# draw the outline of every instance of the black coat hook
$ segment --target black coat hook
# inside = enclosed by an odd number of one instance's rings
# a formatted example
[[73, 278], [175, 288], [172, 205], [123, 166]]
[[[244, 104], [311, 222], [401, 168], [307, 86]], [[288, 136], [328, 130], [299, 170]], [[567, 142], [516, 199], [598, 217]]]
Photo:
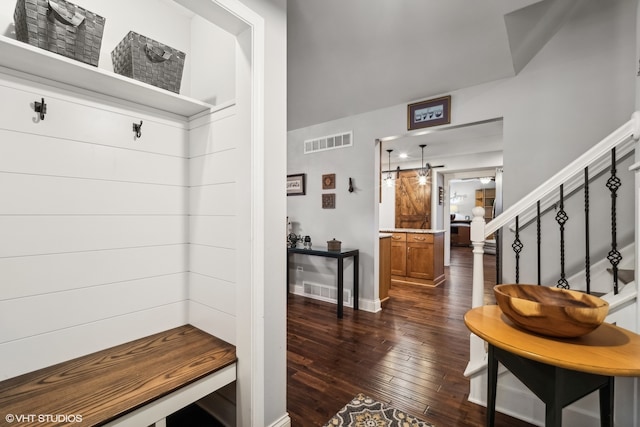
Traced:
[[137, 138], [140, 138], [141, 136], [141, 127], [143, 123], [142, 119], [139, 124], [133, 123], [133, 130], [135, 133]]
[[40, 102], [36, 101], [34, 103], [34, 108], [35, 112], [39, 113], [39, 117], [41, 121], [45, 119], [45, 115], [47, 111], [47, 106], [43, 97]]
[[353, 192], [354, 191], [353, 182], [352, 184], [352, 179], [353, 178], [349, 177], [349, 185], [348, 190], [349, 192]]

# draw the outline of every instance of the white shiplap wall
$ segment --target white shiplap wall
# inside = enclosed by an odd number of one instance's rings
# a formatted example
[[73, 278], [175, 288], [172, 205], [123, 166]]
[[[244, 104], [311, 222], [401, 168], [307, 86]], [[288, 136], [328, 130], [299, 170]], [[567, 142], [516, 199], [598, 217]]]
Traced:
[[191, 124], [189, 159], [190, 207], [189, 236], [189, 323], [236, 345], [236, 265], [237, 231], [236, 200], [237, 194], [236, 177], [239, 172], [237, 154], [238, 118], [234, 104], [209, 116], [195, 121]]
[[[187, 322], [189, 228], [188, 213], [188, 154], [189, 132], [184, 120], [161, 114], [144, 113], [112, 103], [100, 103], [89, 97], [0, 74], [0, 237], [0, 380], [182, 324]], [[45, 120], [39, 122], [33, 110], [33, 101], [45, 98], [49, 108]], [[144, 121], [142, 138], [135, 140], [131, 123]]]

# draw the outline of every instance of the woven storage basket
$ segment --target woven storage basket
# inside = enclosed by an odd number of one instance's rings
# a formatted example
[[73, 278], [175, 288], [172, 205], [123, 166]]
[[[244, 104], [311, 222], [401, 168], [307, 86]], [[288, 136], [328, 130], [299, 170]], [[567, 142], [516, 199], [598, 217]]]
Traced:
[[14, 16], [16, 35], [17, 40], [94, 66], [98, 64], [103, 33], [105, 22], [105, 18], [64, 0], [17, 0]]
[[119, 74], [159, 87], [179, 94], [184, 65], [185, 53], [139, 34], [130, 31], [111, 53], [114, 71]]

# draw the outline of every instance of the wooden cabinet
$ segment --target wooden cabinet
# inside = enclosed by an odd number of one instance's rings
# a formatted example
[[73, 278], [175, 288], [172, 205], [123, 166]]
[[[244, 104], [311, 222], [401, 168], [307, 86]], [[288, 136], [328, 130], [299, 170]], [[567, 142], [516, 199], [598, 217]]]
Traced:
[[470, 238], [470, 221], [462, 223], [451, 223], [450, 229], [451, 231], [450, 238], [450, 242], [452, 246], [470, 246], [471, 243]]
[[406, 276], [406, 233], [393, 233], [391, 239], [391, 274], [397, 276]]
[[407, 233], [393, 233], [391, 245], [391, 266], [392, 282], [421, 284], [426, 285], [438, 285], [444, 281], [444, 232], [430, 233]]
[[389, 298], [389, 290], [391, 283], [391, 245], [392, 241], [391, 236], [387, 236], [379, 238], [379, 298], [382, 303]]

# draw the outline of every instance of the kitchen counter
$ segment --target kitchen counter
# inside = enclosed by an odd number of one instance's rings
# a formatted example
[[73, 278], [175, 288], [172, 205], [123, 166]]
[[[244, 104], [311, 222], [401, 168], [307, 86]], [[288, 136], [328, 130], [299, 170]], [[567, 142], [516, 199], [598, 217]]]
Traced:
[[427, 234], [431, 234], [444, 233], [446, 230], [430, 229], [419, 229], [399, 228], [386, 228], [378, 230], [381, 233], [412, 233]]
[[381, 232], [379, 234], [379, 238], [389, 238], [393, 236], [393, 233], [389, 233]]

